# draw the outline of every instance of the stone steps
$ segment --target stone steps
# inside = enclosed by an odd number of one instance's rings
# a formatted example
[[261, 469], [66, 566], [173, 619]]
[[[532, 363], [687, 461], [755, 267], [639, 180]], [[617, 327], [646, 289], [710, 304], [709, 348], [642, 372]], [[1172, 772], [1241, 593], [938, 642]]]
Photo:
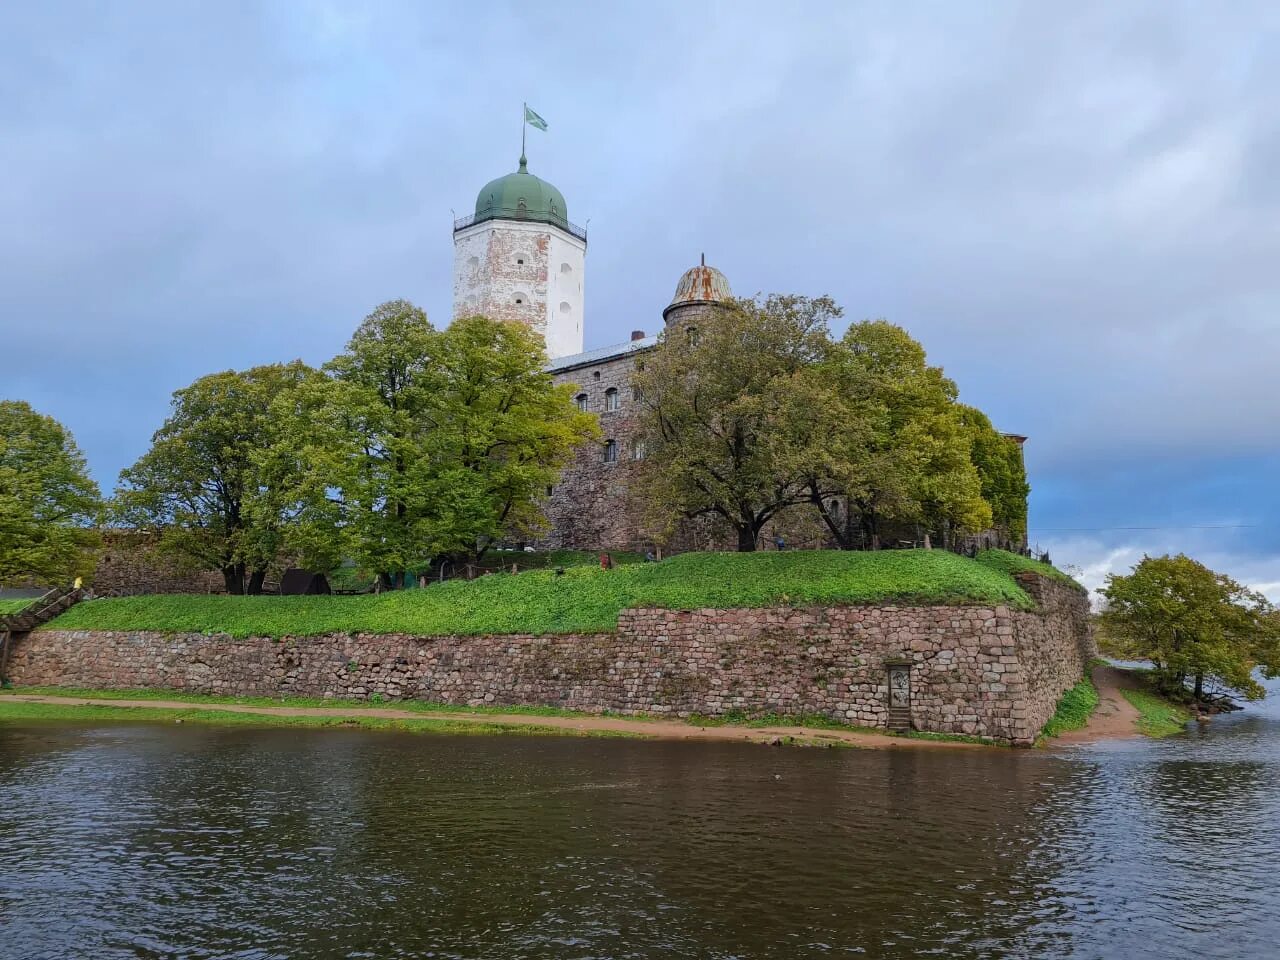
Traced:
[[52, 620], [80, 600], [83, 592], [77, 587], [54, 588], [14, 614], [0, 618], [0, 685], [6, 681], [8, 656], [16, 635], [25, 634]]

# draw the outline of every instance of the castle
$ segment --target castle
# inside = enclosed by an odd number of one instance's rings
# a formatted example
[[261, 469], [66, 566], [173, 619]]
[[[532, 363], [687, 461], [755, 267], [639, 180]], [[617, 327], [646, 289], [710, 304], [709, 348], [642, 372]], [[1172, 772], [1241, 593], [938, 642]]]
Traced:
[[[453, 318], [478, 315], [524, 323], [544, 336], [553, 381], [575, 385], [578, 409], [599, 415], [603, 443], [580, 446], [558, 483], [548, 489], [544, 508], [551, 526], [540, 546], [553, 548], [646, 550], [652, 545], [627, 494], [629, 476], [647, 452], [639, 433], [639, 398], [630, 380], [659, 339], [634, 330], [629, 341], [584, 352], [584, 283], [587, 231], [569, 221], [565, 197], [556, 187], [529, 172], [523, 153], [516, 171], [489, 182], [478, 193], [473, 214], [454, 222]], [[672, 301], [661, 311], [665, 327], [695, 328], [700, 318], [733, 298], [729, 282], [719, 270], [706, 265], [704, 258], [679, 278]], [[679, 549], [733, 549], [737, 540], [709, 523], [685, 523], [667, 545]], [[1000, 538], [994, 530], [974, 538], [982, 545], [994, 545]], [[794, 532], [788, 528], [778, 528], [768, 535]], [[1008, 435], [1020, 444], [1026, 438]]]

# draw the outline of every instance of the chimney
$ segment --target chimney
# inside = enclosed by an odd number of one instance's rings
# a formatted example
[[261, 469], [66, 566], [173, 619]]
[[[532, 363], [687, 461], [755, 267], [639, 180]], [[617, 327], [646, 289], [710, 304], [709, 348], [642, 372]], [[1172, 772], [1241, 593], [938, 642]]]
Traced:
[[644, 330], [633, 330], [631, 334], [631, 341], [638, 341], [644, 339], [646, 335]]

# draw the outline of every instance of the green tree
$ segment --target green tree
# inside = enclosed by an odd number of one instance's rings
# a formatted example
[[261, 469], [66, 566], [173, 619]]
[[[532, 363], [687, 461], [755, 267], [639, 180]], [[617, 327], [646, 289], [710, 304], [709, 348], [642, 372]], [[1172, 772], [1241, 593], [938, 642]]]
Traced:
[[662, 527], [682, 518], [717, 517], [735, 530], [740, 551], [756, 550], [761, 529], [781, 511], [808, 500], [808, 478], [822, 474], [831, 457], [826, 437], [827, 415], [839, 405], [833, 386], [821, 376], [821, 363], [829, 348], [828, 323], [841, 312], [832, 299], [774, 295], [762, 300], [739, 300], [700, 319], [695, 331], [666, 329], [635, 381], [642, 399], [641, 433], [649, 453], [638, 475], [638, 495], [651, 518]]
[[343, 354], [326, 366], [329, 382], [312, 385], [291, 409], [281, 411], [282, 432], [266, 455], [275, 473], [291, 476], [291, 536], [306, 557], [339, 552], [378, 574], [385, 587], [399, 584], [399, 574], [438, 558], [481, 557], [499, 537], [529, 535], [544, 522], [537, 500], [546, 486], [555, 482], [576, 445], [597, 435], [594, 418], [573, 408], [570, 387], [556, 387], [544, 369], [546, 360], [541, 339], [525, 326], [478, 317], [458, 319], [446, 331], [435, 331], [422, 311], [406, 301], [392, 301], [379, 306], [359, 327]]
[[269, 566], [277, 560], [283, 543], [286, 518], [265, 506], [276, 501], [280, 479], [265, 472], [259, 458], [273, 433], [273, 404], [283, 395], [297, 390], [320, 374], [299, 361], [206, 375], [173, 395], [172, 412], [153, 437], [151, 449], [122, 473], [113, 506], [116, 517], [126, 525], [159, 532], [161, 550], [189, 565], [220, 571], [229, 594], [260, 593]]
[[[982, 497], [980, 476], [970, 456], [971, 445], [954, 384], [939, 367], [928, 365], [924, 348], [899, 326], [881, 320], [853, 323], [829, 354], [827, 365], [842, 403], [831, 437], [841, 460], [828, 478], [812, 477], [808, 496], [842, 547], [879, 547], [886, 523], [920, 525], [946, 543], [955, 533], [986, 528], [991, 523], [991, 510]], [[837, 488], [851, 509], [838, 518], [831, 509], [831, 487]]]
[[976, 408], [961, 405], [960, 412], [971, 437], [971, 458], [980, 476], [982, 497], [991, 507], [993, 525], [1016, 543], [1024, 542], [1027, 531], [1027, 501], [1030, 491], [1021, 448], [1017, 441], [996, 431], [988, 417]]
[[1206, 683], [1213, 683], [1251, 699], [1261, 698], [1265, 692], [1253, 675], [1254, 668], [1262, 668], [1264, 676], [1273, 677], [1280, 671], [1280, 623], [1265, 597], [1181, 554], [1176, 556], [1146, 557], [1127, 575], [1108, 575], [1106, 586], [1099, 590], [1106, 602], [1100, 618], [1113, 649], [1135, 659], [1149, 659], [1154, 665], [1159, 686], [1168, 695], [1185, 696], [1190, 682], [1193, 697], [1203, 698]]
[[0, 401], [0, 583], [32, 580], [51, 583], [89, 574], [93, 567], [92, 549], [99, 540], [92, 528], [100, 513], [99, 489], [89, 476], [85, 459], [68, 430], [51, 417], [39, 414], [23, 401]]

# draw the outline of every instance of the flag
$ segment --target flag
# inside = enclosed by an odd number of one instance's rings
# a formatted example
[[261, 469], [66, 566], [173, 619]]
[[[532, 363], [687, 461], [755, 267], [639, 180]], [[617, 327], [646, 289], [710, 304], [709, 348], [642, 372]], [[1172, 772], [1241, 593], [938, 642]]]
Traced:
[[540, 130], [547, 131], [547, 123], [541, 116], [531, 109], [526, 104], [524, 107], [524, 119], [526, 123]]

